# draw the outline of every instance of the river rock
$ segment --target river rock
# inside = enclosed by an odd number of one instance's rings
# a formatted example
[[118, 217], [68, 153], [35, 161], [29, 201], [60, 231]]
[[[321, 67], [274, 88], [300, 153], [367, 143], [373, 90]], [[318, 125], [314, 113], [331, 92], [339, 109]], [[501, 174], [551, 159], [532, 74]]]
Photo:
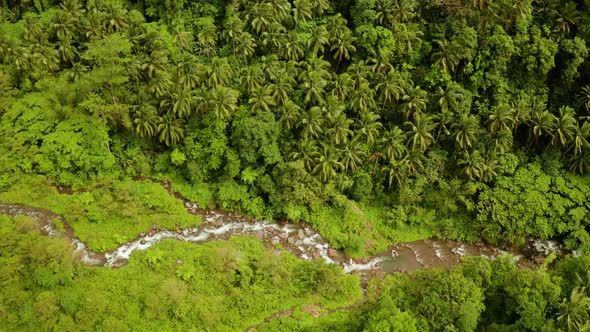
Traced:
[[336, 257], [337, 257], [338, 253], [337, 250], [333, 249], [334, 248], [329, 248], [328, 251], [328, 255], [333, 258]]
[[302, 246], [303, 245], [303, 241], [299, 240], [297, 240], [296, 242], [295, 240], [295, 245], [298, 246]]
[[303, 230], [301, 229], [298, 230], [298, 235], [299, 239], [301, 239], [302, 240], [305, 236], [305, 234]]
[[264, 237], [264, 231], [262, 230], [260, 230], [256, 232], [256, 237], [260, 240], [262, 240]]
[[294, 244], [296, 240], [294, 239], [296, 238], [290, 237], [287, 239], [287, 242], [290, 244]]
[[279, 232], [278, 237], [283, 240], [286, 238], [286, 234], [284, 233], [280, 233]]
[[272, 242], [273, 245], [276, 245], [280, 243], [280, 240], [277, 238], [273, 238], [271, 242]]

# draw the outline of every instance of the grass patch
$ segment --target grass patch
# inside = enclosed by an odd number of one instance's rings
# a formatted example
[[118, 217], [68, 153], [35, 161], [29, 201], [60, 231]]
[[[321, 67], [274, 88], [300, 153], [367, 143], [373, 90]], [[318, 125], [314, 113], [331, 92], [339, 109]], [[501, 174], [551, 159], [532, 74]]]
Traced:
[[153, 226], [164, 228], [177, 229], [198, 226], [201, 222], [201, 218], [187, 213], [182, 202], [169, 195], [159, 184], [148, 181], [119, 180], [104, 180], [89, 188], [84, 192], [75, 192], [71, 195], [59, 194], [56, 188], [47, 180], [40, 176], [28, 176], [20, 179], [0, 194], [0, 201], [10, 203], [19, 203], [37, 207], [46, 208], [64, 217], [74, 230], [77, 237], [88, 244], [89, 248], [96, 251], [105, 251], [113, 249], [122, 244], [137, 237], [141, 232], [145, 232]]

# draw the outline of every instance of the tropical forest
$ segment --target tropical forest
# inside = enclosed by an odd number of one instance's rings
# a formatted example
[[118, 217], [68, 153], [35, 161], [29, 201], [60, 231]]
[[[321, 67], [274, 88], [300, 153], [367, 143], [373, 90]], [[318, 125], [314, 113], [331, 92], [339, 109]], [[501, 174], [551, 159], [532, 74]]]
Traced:
[[590, 0], [0, 0], [0, 331], [401, 331], [590, 331]]

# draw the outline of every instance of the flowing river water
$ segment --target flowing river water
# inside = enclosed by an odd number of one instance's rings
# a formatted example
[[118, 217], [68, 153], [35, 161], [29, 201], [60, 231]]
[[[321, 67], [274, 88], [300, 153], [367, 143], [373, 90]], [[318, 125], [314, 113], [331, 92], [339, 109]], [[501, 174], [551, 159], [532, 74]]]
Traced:
[[[189, 213], [203, 216], [203, 224], [198, 227], [179, 230], [153, 229], [141, 234], [134, 240], [124, 244], [112, 251], [100, 253], [89, 250], [85, 244], [75, 237], [73, 230], [62, 217], [48, 210], [17, 204], [0, 203], [0, 213], [12, 216], [27, 215], [38, 220], [45, 235], [54, 236], [61, 234], [70, 239], [80, 260], [91, 266], [118, 267], [125, 265], [134, 251], [145, 250], [165, 239], [202, 243], [215, 240], [224, 240], [236, 235], [249, 235], [258, 238], [269, 248], [284, 248], [303, 260], [322, 259], [329, 263], [339, 264], [347, 273], [360, 273], [364, 281], [373, 276], [391, 273], [404, 272], [434, 267], [451, 267], [459, 265], [463, 256], [481, 256], [492, 259], [504, 254], [510, 254], [523, 265], [533, 265], [543, 261], [546, 256], [554, 250], [559, 254], [565, 253], [562, 246], [554, 241], [529, 240], [527, 244], [520, 248], [513, 247], [502, 249], [480, 242], [472, 244], [449, 240], [432, 239], [398, 244], [379, 254], [369, 258], [357, 260], [346, 257], [342, 251], [331, 248], [328, 242], [312, 227], [304, 223], [289, 223], [258, 221], [227, 212], [200, 209], [195, 203], [183, 199], [179, 194], [172, 192], [169, 183], [161, 183], [170, 193], [183, 200], [185, 207]], [[64, 229], [59, 231], [53, 223], [54, 218], [63, 221]]]

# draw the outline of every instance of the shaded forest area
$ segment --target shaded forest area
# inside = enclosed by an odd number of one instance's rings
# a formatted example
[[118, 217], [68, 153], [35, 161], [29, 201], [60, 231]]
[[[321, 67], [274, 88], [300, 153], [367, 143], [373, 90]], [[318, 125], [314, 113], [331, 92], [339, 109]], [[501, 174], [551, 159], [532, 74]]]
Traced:
[[[529, 237], [562, 240], [567, 248], [590, 253], [590, 0], [509, 0], [235, 0], [167, 1], [81, 0], [1, 0], [0, 11], [0, 197], [7, 201], [41, 205], [70, 215], [76, 229], [97, 248], [109, 249], [133, 238], [153, 221], [153, 211], [180, 218], [177, 224], [188, 225], [184, 210], [155, 185], [133, 183], [133, 177], [171, 180], [175, 189], [204, 208], [223, 208], [255, 217], [307, 221], [334, 246], [357, 258], [381, 251], [392, 243], [434, 237], [473, 241], [481, 239], [500, 245], [521, 244]], [[36, 234], [31, 220], [2, 218], [0, 233], [7, 242], [0, 243], [0, 328], [10, 329], [180, 329], [196, 325], [211, 330], [236, 330], [261, 322], [271, 313], [312, 302], [329, 309], [356, 304], [361, 294], [351, 277], [331, 266], [298, 262], [292, 257], [268, 258], [261, 244], [247, 237], [200, 247], [162, 242], [159, 257], [149, 250], [120, 270], [96, 270], [71, 262], [68, 245]], [[263, 330], [443, 330], [589, 330], [588, 256], [563, 259], [551, 270], [518, 270], [508, 258], [493, 262], [475, 260], [451, 271], [435, 270], [386, 277], [367, 292], [367, 302], [352, 310], [317, 316], [297, 309], [291, 317], [282, 317], [259, 327]], [[174, 265], [179, 251], [193, 254], [192, 270], [187, 272]], [[53, 185], [92, 189], [67, 198], [59, 197]], [[216, 270], [210, 289], [200, 287], [207, 270]], [[203, 257], [210, 256], [230, 257], [224, 267]], [[126, 281], [133, 296], [109, 287]], [[206, 310], [213, 307], [228, 313], [226, 319]], [[271, 262], [281, 269], [269, 271]]]

